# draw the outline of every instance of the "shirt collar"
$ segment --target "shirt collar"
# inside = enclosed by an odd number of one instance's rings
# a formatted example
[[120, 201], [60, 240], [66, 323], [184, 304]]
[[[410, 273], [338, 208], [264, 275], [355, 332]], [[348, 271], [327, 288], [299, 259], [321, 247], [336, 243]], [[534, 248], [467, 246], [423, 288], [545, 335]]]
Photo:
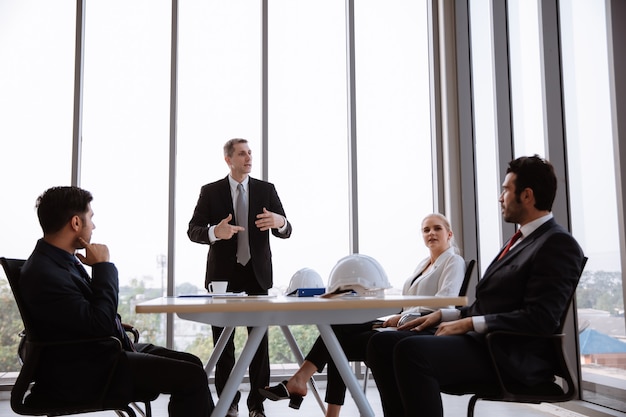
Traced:
[[546, 222], [553, 218], [552, 212], [549, 213], [530, 222], [520, 227], [522, 233], [522, 237], [528, 236]]
[[[229, 173], [228, 178], [232, 194], [234, 195], [234, 194], [238, 187], [239, 182], [237, 182]], [[245, 190], [247, 191], [248, 189], [248, 185], [250, 177], [248, 175], [241, 184], [242, 184]]]

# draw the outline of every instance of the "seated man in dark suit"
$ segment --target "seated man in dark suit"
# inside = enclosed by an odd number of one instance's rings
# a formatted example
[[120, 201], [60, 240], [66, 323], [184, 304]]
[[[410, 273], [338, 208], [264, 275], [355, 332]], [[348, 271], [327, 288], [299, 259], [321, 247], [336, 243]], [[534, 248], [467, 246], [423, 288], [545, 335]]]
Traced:
[[[29, 330], [39, 340], [48, 342], [114, 336], [122, 342], [123, 351], [106, 346], [92, 344], [74, 348], [63, 347], [47, 350], [39, 368], [39, 372], [31, 396], [74, 403], [94, 399], [95, 394], [102, 391], [108, 375], [117, 361], [116, 371], [107, 398], [114, 398], [129, 402], [147, 394], [170, 393], [169, 415], [179, 417], [208, 417], [213, 409], [213, 401], [208, 388], [208, 380], [201, 361], [194, 355], [148, 344], [132, 344], [124, 331], [117, 313], [118, 301], [118, 275], [116, 267], [109, 260], [109, 252], [106, 245], [91, 243], [91, 234], [96, 225], [92, 222], [91, 193], [76, 187], [54, 187], [44, 192], [37, 200], [37, 212], [44, 235], [22, 268], [19, 290], [32, 323]], [[91, 265], [93, 277], [89, 276], [82, 264]], [[80, 249], [85, 249], [85, 255], [74, 253]]]
[[[536, 156], [522, 157], [510, 162], [499, 199], [505, 222], [520, 224], [519, 233], [501, 251], [488, 268], [476, 288], [476, 301], [469, 306], [458, 309], [443, 309], [405, 324], [396, 332], [383, 332], [373, 336], [368, 345], [367, 362], [371, 368], [380, 393], [385, 416], [443, 416], [440, 387], [446, 385], [492, 383], [496, 377], [484, 340], [485, 333], [499, 330], [545, 334], [554, 333], [574, 291], [583, 265], [583, 252], [573, 237], [553, 219], [551, 210], [556, 192], [557, 182], [552, 164]], [[499, 343], [497, 347], [500, 352], [498, 361], [506, 370], [508, 379], [530, 386], [552, 379], [551, 357], [544, 345], [537, 342], [521, 344], [517, 343]]]

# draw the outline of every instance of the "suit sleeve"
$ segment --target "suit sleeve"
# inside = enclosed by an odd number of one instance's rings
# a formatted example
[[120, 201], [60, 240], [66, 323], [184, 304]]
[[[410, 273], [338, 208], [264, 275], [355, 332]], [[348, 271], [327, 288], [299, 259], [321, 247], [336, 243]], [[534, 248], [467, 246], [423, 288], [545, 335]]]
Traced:
[[268, 210], [281, 215], [284, 217], [287, 223], [287, 227], [283, 233], [280, 233], [278, 229], [271, 229], [273, 235], [279, 238], [285, 239], [290, 237], [292, 230], [291, 224], [287, 218], [281, 202], [277, 192], [274, 185], [270, 184], [271, 185], [270, 192], [270, 206]]
[[499, 274], [488, 278], [491, 282], [488, 289], [481, 289], [482, 293], [477, 294], [477, 299], [471, 306], [461, 309], [462, 317], [483, 315], [489, 332], [499, 330], [545, 334], [552, 334], [558, 326], [561, 315], [568, 306], [568, 302], [576, 287], [582, 265], [582, 251], [574, 239], [567, 233], [561, 232], [550, 235], [533, 253], [524, 263], [513, 264]]
[[208, 191], [206, 187], [202, 187], [200, 193], [193, 215], [189, 223], [187, 234], [191, 241], [203, 244], [209, 244], [210, 208]]

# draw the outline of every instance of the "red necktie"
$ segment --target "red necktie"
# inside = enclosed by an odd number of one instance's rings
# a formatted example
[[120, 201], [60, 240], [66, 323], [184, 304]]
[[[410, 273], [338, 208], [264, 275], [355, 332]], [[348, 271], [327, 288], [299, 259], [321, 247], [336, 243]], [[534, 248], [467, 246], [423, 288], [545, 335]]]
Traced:
[[502, 259], [508, 252], [514, 243], [522, 237], [522, 233], [521, 230], [517, 230], [515, 234], [512, 237], [509, 242], [501, 253], [499, 257], [498, 256], [498, 260]]

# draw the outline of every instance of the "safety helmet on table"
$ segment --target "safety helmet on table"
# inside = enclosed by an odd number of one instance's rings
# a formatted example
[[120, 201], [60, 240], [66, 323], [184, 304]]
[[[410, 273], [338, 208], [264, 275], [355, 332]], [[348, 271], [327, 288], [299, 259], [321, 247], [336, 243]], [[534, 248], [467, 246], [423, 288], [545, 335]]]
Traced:
[[384, 295], [384, 289], [391, 287], [386, 274], [381, 265], [373, 258], [369, 256], [361, 254], [352, 254], [339, 260], [330, 273], [328, 285], [328, 293], [342, 292], [351, 290], [355, 292], [359, 295], [376, 296]]
[[295, 273], [292, 277], [290, 281], [289, 285], [284, 295], [293, 295], [300, 288], [324, 288], [324, 283], [319, 273], [314, 270], [310, 268], [302, 268]]

